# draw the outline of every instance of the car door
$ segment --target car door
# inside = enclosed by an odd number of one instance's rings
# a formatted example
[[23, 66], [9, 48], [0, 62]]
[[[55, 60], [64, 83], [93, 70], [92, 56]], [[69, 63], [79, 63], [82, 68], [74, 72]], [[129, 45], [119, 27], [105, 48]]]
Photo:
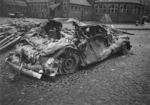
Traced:
[[98, 61], [101, 59], [104, 49], [108, 48], [106, 47], [108, 46], [104, 43], [106, 43], [104, 38], [98, 37], [94, 37], [96, 38], [91, 39], [87, 42], [86, 47], [83, 53], [84, 53], [85, 56], [84, 61], [87, 65]]

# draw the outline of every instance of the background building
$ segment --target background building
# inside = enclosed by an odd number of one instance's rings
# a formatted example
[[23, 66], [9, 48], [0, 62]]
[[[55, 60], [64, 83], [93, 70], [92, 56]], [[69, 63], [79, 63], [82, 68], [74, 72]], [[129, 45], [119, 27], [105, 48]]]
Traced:
[[26, 16], [27, 12], [27, 5], [25, 1], [23, 0], [1, 0], [2, 4], [1, 3], [2, 15], [4, 16], [8, 16], [8, 13], [15, 13], [19, 12], [25, 14]]
[[[148, 0], [0, 0], [0, 15], [7, 16], [8, 13], [11, 12], [20, 12], [24, 14], [25, 14], [26, 17], [37, 18], [48, 18], [48, 19], [56, 17], [69, 18], [74, 18], [85, 21], [89, 21], [89, 20], [105, 22], [104, 20], [107, 18], [106, 20], [111, 20], [112, 22], [121, 23], [135, 23], [136, 20], [140, 20], [142, 16], [146, 14], [150, 14], [150, 5], [148, 5], [150, 1]], [[144, 4], [148, 4], [145, 6], [147, 7], [146, 9]]]
[[48, 19], [56, 17], [69, 18], [75, 18], [81, 20], [91, 20], [92, 8], [91, 4], [86, 0], [2, 0], [4, 1], [3, 6], [4, 8], [2, 9], [7, 11], [5, 11], [5, 15], [6, 17], [8, 13], [22, 12], [21, 13], [25, 14], [26, 17], [37, 18], [48, 18]]
[[2, 2], [4, 1], [0, 0], [0, 15], [1, 17], [3, 13], [2, 12], [2, 7], [3, 3]]
[[61, 17], [66, 18], [70, 17], [71, 18], [75, 18], [81, 20], [91, 20], [92, 7], [90, 3], [86, 0], [56, 0], [56, 3], [59, 3], [59, 6], [56, 8], [55, 13], [55, 17]]
[[70, 6], [69, 17], [73, 17], [72, 18], [74, 17], [80, 20], [91, 20], [92, 12], [92, 7], [90, 3], [88, 2], [86, 1], [88, 0], [70, 0]]
[[49, 4], [49, 0], [26, 0], [28, 7], [28, 17], [35, 18], [48, 18], [49, 16], [49, 10], [48, 6]]
[[146, 9], [145, 8], [146, 14], [147, 17], [148, 15], [148, 20], [150, 23], [150, 0], [144, 0], [145, 7]]
[[109, 16], [111, 18], [112, 22], [123, 23], [128, 23], [135, 22], [137, 20], [141, 20], [139, 19], [143, 16], [144, 12], [144, 7], [145, 7], [142, 0], [95, 0], [94, 6], [94, 10], [95, 16], [94, 20], [99, 21], [107, 14], [107, 16]]

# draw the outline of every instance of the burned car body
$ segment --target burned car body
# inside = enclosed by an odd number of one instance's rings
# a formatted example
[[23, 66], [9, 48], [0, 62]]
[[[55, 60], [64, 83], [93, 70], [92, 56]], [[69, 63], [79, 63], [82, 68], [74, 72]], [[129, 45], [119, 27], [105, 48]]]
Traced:
[[129, 34], [129, 33], [119, 30], [113, 29], [105, 25], [88, 25], [80, 26], [79, 24], [75, 23], [74, 22], [75, 29], [69, 30], [71, 29], [62, 29], [60, 33], [61, 34], [61, 38], [60, 39], [56, 39], [52, 37], [54, 35], [58, 33], [56, 33], [51, 31], [51, 35], [43, 35], [43, 33], [38, 32], [39, 29], [34, 29], [27, 33], [24, 37], [16, 47], [16, 49], [14, 52], [10, 53], [6, 59], [7, 64], [14, 68], [17, 72], [21, 72], [30, 76], [40, 79], [42, 75], [55, 76], [55, 75], [73, 73], [81, 66], [84, 67], [90, 64], [97, 62], [102, 61], [110, 56], [110, 55], [123, 52], [126, 52], [131, 49], [130, 41], [128, 36], [124, 36], [125, 33], [125, 35]]

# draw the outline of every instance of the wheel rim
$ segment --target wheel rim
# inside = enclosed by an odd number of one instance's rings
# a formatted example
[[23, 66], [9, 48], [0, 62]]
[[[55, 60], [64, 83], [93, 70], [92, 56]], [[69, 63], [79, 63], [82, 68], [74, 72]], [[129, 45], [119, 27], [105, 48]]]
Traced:
[[77, 68], [78, 64], [78, 59], [77, 61], [75, 57], [77, 56], [71, 55], [70, 56], [66, 58], [63, 62], [62, 66], [63, 72], [67, 74], [68, 73], [74, 73]]
[[65, 62], [65, 66], [68, 68], [72, 68], [73, 66], [73, 64], [74, 60], [72, 59], [67, 59]]

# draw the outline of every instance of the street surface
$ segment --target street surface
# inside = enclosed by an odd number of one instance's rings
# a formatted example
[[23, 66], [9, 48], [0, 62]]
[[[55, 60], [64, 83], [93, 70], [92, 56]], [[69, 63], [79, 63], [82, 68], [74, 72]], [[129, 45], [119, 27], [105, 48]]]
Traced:
[[[1, 52], [0, 53], [0, 105], [149, 105], [150, 103], [150, 30], [144, 31], [130, 30], [129, 32], [135, 33], [135, 35], [131, 37], [131, 42], [133, 46], [132, 50], [126, 55], [119, 55], [112, 57], [108, 59], [103, 62], [92, 65], [77, 72], [73, 74], [65, 75], [54, 78], [44, 78], [41, 80], [34, 79], [26, 76], [21, 76], [16, 82], [12, 82], [8, 79], [9, 75], [10, 69], [5, 65], [4, 60], [5, 57], [11, 49]], [[0, 20], [1, 23], [5, 21]]]

